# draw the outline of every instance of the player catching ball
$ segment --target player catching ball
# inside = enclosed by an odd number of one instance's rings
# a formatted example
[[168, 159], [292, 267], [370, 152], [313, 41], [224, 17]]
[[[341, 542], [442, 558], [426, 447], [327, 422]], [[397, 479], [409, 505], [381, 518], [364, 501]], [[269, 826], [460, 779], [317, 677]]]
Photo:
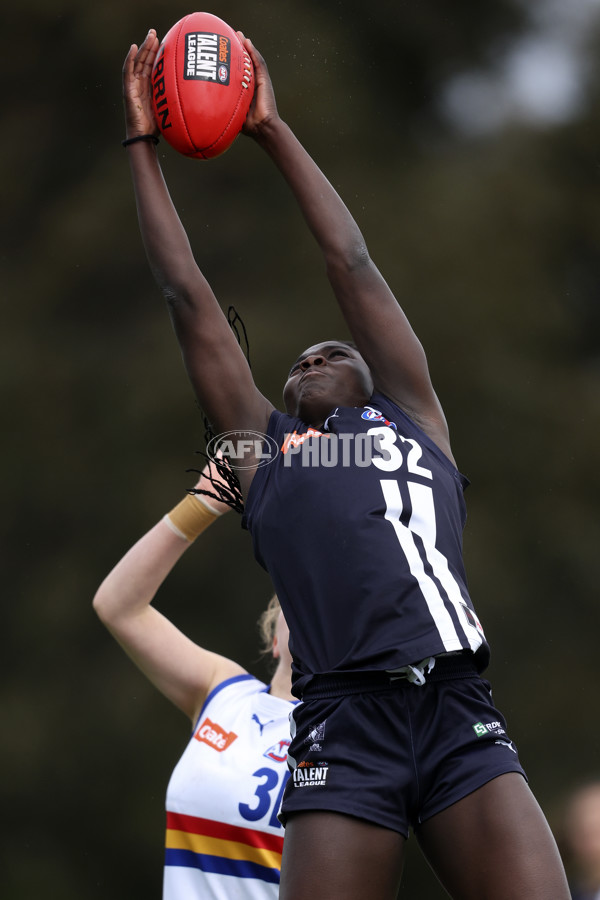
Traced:
[[[324, 257], [326, 272], [354, 342], [318, 338], [293, 361], [283, 392], [285, 414], [262, 395], [210, 287], [198, 267], [164, 181], [153, 143], [142, 139], [128, 146], [141, 233], [152, 270], [166, 299], [193, 389], [216, 434], [238, 430], [265, 432], [280, 450], [270, 464], [240, 471], [246, 519], [257, 559], [270, 573], [290, 629], [294, 694], [303, 701], [292, 713], [291, 771], [280, 812], [286, 826], [280, 892], [281, 900], [395, 900], [399, 888], [405, 844], [411, 827], [437, 876], [452, 897], [467, 900], [568, 900], [569, 893], [559, 854], [546, 820], [531, 792], [501, 713], [493, 706], [488, 683], [480, 677], [490, 658], [488, 645], [467, 590], [461, 551], [465, 480], [455, 466], [446, 421], [431, 383], [425, 353], [399, 304], [368, 254], [363, 236], [345, 205], [279, 114], [266, 64], [249, 40], [242, 37], [255, 67], [256, 91], [243, 131], [266, 152], [286, 181]], [[150, 104], [151, 70], [160, 44], [153, 30], [139, 49], [133, 45], [123, 68], [127, 138], [158, 133]]]

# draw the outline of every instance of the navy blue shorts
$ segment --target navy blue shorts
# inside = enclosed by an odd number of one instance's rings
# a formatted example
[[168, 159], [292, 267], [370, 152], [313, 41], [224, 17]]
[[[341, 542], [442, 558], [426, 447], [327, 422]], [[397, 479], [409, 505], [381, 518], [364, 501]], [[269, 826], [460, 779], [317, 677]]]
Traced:
[[296, 811], [325, 810], [356, 816], [408, 836], [410, 826], [415, 827], [501, 774], [515, 771], [527, 777], [519, 762], [516, 747], [507, 735], [505, 720], [492, 703], [490, 685], [478, 675], [471, 663], [458, 668], [450, 659], [439, 659], [424, 685], [419, 686], [404, 680], [391, 681], [385, 673], [358, 673], [334, 679], [316, 677], [291, 715], [292, 738], [288, 759], [291, 770], [282, 803], [280, 818], [283, 823]]

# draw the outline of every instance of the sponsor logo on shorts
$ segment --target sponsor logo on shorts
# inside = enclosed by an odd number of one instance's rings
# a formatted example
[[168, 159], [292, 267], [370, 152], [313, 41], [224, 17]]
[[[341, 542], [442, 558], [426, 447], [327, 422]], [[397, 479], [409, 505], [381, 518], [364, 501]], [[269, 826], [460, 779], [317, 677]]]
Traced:
[[230, 63], [231, 51], [229, 38], [222, 35], [211, 33], [191, 32], [185, 34], [184, 80], [199, 80], [228, 85], [230, 78]]
[[195, 739], [208, 745], [219, 752], [226, 750], [237, 738], [237, 734], [232, 731], [228, 732], [219, 725], [206, 718], [201, 724], [194, 735]]
[[327, 762], [322, 762], [316, 763], [312, 762], [302, 761], [292, 773], [293, 786], [296, 788], [326, 786], [328, 771], [329, 767]]
[[309, 744], [309, 752], [322, 752], [322, 744], [324, 743], [326, 719], [323, 722], [313, 727], [310, 731], [304, 742]]
[[499, 721], [492, 721], [494, 722], [486, 723], [479, 722], [472, 725], [473, 729], [478, 737], [482, 737], [490, 735], [498, 736], [507, 734]]

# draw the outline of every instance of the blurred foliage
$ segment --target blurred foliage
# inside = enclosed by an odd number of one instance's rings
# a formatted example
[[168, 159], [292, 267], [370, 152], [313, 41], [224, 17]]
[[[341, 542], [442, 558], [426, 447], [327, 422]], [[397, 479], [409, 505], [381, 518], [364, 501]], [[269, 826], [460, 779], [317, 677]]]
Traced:
[[[599, 737], [595, 715], [597, 607], [595, 554], [600, 543], [598, 478], [600, 343], [599, 91], [594, 85], [580, 118], [554, 129], [508, 128], [486, 140], [466, 141], [437, 115], [439, 93], [447, 77], [471, 65], [481, 65], [523, 29], [522, 6], [507, 0], [422, 0], [253, 3], [230, 0], [210, 9], [252, 37], [269, 62], [281, 111], [355, 212], [377, 263], [404, 305], [428, 351], [432, 372], [449, 419], [458, 463], [471, 480], [465, 547], [472, 594], [493, 646], [490, 677], [537, 796], [550, 814], [558, 798], [584, 773], [597, 774]], [[153, 24], [161, 34], [192, 8], [183, 4], [26, 0], [10, 13], [3, 56], [13, 89], [4, 101], [2, 279], [4, 304], [0, 382], [2, 394], [5, 514], [2, 518], [6, 676], [0, 689], [4, 726], [1, 756], [5, 821], [1, 889], [6, 900], [160, 897], [164, 793], [168, 776], [187, 739], [187, 723], [145, 683], [93, 616], [90, 599], [105, 574], [134, 540], [171, 506], [190, 481], [204, 433], [165, 310], [147, 268], [139, 236], [122, 137], [120, 70], [127, 48]], [[255, 374], [263, 390], [277, 403], [286, 366], [309, 342], [346, 334], [323, 279], [321, 261], [281, 180], [255, 145], [241, 137], [223, 157], [205, 164], [185, 160], [160, 144], [165, 173], [199, 259], [224, 306], [234, 303], [247, 325]], [[258, 658], [255, 621], [270, 593], [269, 579], [253, 561], [250, 543], [233, 514], [213, 528], [182, 561], [159, 594], [158, 605], [192, 637], [267, 677]], [[402, 896], [444, 896], [411, 843]]]

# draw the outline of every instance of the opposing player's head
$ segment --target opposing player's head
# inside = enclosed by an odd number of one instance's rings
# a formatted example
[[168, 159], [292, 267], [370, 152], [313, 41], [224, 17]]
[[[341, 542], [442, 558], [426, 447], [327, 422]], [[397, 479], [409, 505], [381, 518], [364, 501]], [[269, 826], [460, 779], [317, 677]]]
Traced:
[[373, 383], [369, 368], [356, 347], [350, 342], [331, 340], [311, 346], [301, 354], [293, 364], [283, 391], [283, 398], [287, 412], [314, 426], [321, 426], [334, 406], [361, 406], [367, 403], [373, 391]]
[[273, 595], [259, 619], [258, 623], [261, 640], [261, 648], [264, 655], [271, 655], [276, 664], [291, 668], [291, 657], [288, 646], [289, 638], [289, 630], [277, 596]]

